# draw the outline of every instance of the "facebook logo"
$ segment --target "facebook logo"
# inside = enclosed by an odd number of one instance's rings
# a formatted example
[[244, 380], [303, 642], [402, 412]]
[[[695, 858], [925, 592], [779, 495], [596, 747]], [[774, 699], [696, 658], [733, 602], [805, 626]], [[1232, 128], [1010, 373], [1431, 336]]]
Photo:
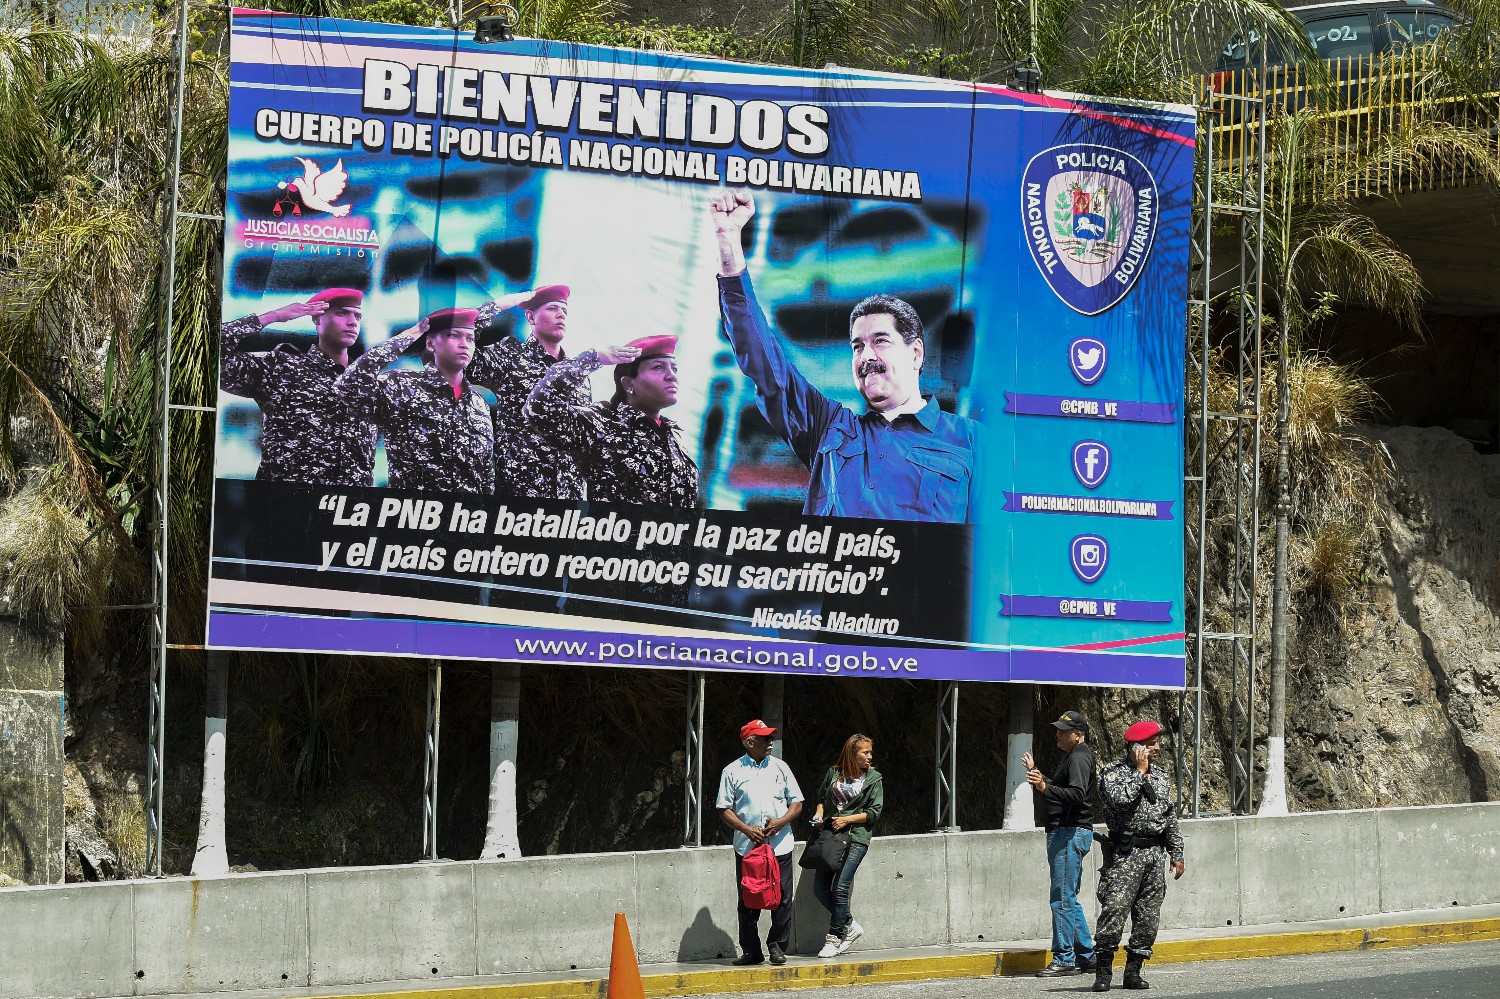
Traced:
[[1083, 440], [1074, 445], [1072, 453], [1072, 464], [1075, 475], [1080, 483], [1086, 488], [1092, 490], [1098, 488], [1103, 482], [1109, 471], [1111, 458], [1110, 450], [1104, 443], [1094, 440]]

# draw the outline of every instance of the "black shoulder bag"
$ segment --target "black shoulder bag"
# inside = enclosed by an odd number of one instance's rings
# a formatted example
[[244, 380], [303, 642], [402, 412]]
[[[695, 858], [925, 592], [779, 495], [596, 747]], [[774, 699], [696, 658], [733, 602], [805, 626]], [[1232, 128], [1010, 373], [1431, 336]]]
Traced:
[[806, 845], [799, 860], [799, 866], [805, 869], [835, 873], [841, 870], [851, 842], [851, 835], [848, 831], [834, 832], [825, 825], [820, 825]]

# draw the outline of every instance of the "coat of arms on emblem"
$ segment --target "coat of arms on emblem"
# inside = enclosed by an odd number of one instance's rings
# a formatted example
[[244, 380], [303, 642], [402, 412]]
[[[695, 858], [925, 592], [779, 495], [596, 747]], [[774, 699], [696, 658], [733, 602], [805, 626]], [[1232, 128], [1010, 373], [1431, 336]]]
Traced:
[[1119, 245], [1121, 233], [1121, 212], [1111, 203], [1110, 190], [1102, 184], [1091, 192], [1075, 180], [1056, 196], [1054, 208], [1054, 227], [1055, 241], [1062, 250], [1079, 260], [1095, 263], [1106, 260]]
[[1084, 315], [1097, 315], [1121, 301], [1135, 283], [1148, 258], [1156, 228], [1158, 208], [1156, 182], [1147, 168], [1130, 153], [1089, 143], [1053, 147], [1038, 154], [1029, 162], [1022, 178], [1022, 215], [1028, 246], [1045, 280], [1062, 301]]

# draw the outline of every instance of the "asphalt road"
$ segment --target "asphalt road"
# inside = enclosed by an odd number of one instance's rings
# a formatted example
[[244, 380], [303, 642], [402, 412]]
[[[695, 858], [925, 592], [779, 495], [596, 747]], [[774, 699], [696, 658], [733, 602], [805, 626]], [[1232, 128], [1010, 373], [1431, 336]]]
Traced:
[[[1145, 966], [1150, 992], [1126, 992], [1119, 987], [1123, 957], [1117, 959], [1112, 996], [1188, 996], [1221, 999], [1496, 999], [1500, 994], [1500, 940], [1475, 943], [1233, 961]], [[1048, 999], [1091, 995], [1092, 976], [1057, 980], [1026, 978], [959, 979], [870, 986], [848, 986], [777, 992], [737, 993], [737, 999], [954, 999]]]

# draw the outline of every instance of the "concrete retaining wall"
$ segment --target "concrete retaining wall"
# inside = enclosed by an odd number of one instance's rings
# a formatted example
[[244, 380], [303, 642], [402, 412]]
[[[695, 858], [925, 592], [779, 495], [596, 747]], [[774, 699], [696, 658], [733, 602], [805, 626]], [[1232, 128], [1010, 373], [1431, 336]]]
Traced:
[[63, 656], [61, 637], [36, 635], [12, 617], [0, 615], [0, 883], [59, 884], [65, 879]]
[[[640, 958], [647, 964], [732, 956], [736, 932], [733, 868], [729, 847], [686, 850], [448, 863], [0, 890], [0, 976], [5, 996], [68, 999], [260, 988], [331, 986], [608, 966], [612, 913], [626, 911]], [[1500, 902], [1500, 879], [1473, 873], [1493, 869], [1500, 846], [1500, 803], [1186, 822], [1188, 875], [1170, 886], [1163, 923], [1185, 928], [1300, 921]], [[878, 837], [857, 878], [854, 910], [867, 931], [861, 949], [1041, 938], [1050, 935], [1043, 834], [1038, 831]], [[815, 951], [828, 922], [806, 878], [795, 885], [794, 950]], [[1089, 896], [1097, 878], [1097, 850], [1084, 876]]]

